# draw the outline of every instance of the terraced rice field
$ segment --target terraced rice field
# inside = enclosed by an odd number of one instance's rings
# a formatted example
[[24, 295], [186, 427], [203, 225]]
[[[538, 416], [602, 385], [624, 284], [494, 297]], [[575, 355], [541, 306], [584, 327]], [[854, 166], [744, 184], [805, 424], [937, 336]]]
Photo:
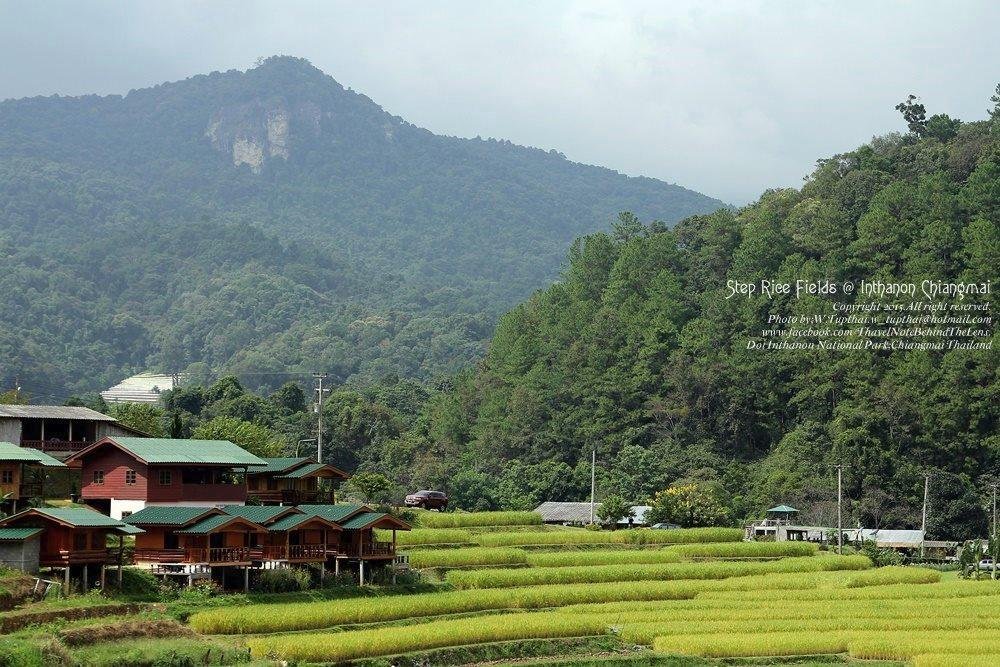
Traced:
[[455, 651], [467, 658], [492, 646], [503, 647], [504, 656], [551, 638], [572, 646], [611, 642], [623, 652], [620, 664], [714, 664], [714, 660], [828, 655], [823, 660], [885, 660], [928, 667], [1000, 663], [1000, 617], [992, 612], [1000, 597], [1000, 583], [962, 581], [929, 569], [910, 567], [873, 568], [863, 556], [834, 556], [809, 544], [733, 542], [730, 529], [690, 531], [515, 531], [500, 526], [469, 535], [470, 545], [457, 548], [420, 548], [410, 552], [412, 566], [446, 571], [440, 590], [413, 594], [296, 603], [217, 608], [194, 614], [188, 622], [195, 631], [247, 647], [254, 658], [307, 662], [344, 662], [374, 660], [386, 665], [404, 655], [411, 660], [453, 660]]

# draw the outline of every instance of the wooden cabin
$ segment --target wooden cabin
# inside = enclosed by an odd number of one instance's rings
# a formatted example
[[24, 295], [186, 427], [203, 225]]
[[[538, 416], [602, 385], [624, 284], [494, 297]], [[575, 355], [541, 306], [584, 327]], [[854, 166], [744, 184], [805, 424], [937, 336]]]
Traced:
[[[304, 513], [322, 517], [341, 526], [343, 530], [338, 535], [328, 535], [328, 549], [337, 553], [334, 562], [335, 572], [339, 572], [341, 563], [345, 561], [358, 564], [360, 583], [364, 584], [366, 566], [391, 564], [396, 558], [396, 530], [412, 530], [408, 524], [386, 513], [374, 512], [369, 506], [353, 504], [336, 504], [334, 505], [304, 505], [299, 507]], [[381, 541], [375, 535], [375, 529], [391, 530], [391, 541]]]
[[[99, 571], [101, 584], [103, 588], [105, 566], [109, 564], [122, 565], [122, 540], [125, 534], [142, 534], [141, 530], [88, 508], [76, 506], [59, 508], [31, 508], [9, 517], [0, 520], [0, 528], [32, 528], [41, 530], [38, 546], [37, 565], [43, 568], [60, 568], [64, 570], [65, 586], [70, 587], [71, 569], [81, 573], [84, 589], [89, 588], [89, 582], [98, 580], [93, 576]], [[108, 535], [117, 536], [119, 549], [108, 549]]]
[[335, 503], [335, 494], [331, 483], [348, 479], [347, 473], [333, 466], [316, 462], [312, 457], [288, 457], [286, 458], [265, 458], [267, 466], [248, 471], [248, 500], [265, 504], [277, 504], [292, 505], [312, 503]]
[[141, 436], [145, 434], [119, 423], [114, 418], [84, 407], [73, 406], [19, 405], [0, 405], [0, 441], [10, 442], [23, 447], [35, 449], [62, 458], [82, 449], [105, 437], [126, 436]]
[[20, 447], [8, 442], [0, 442], [0, 506], [12, 513], [16, 513], [19, 505], [32, 498], [44, 498], [44, 483], [47, 469], [65, 469], [65, 464], [37, 449]]
[[65, 464], [80, 469], [82, 474], [81, 494], [83, 502], [119, 519], [152, 505], [211, 507], [245, 503], [247, 495], [246, 476], [247, 469], [267, 466], [264, 461], [229, 441], [117, 437], [107, 437], [70, 456]]
[[313, 563], [323, 565], [327, 559], [336, 557], [336, 537], [343, 530], [339, 525], [322, 517], [306, 514], [296, 507], [280, 506], [226, 506], [223, 511], [254, 521], [266, 529], [266, 534], [256, 536], [252, 543], [254, 561], [259, 561], [264, 568], [283, 563]]

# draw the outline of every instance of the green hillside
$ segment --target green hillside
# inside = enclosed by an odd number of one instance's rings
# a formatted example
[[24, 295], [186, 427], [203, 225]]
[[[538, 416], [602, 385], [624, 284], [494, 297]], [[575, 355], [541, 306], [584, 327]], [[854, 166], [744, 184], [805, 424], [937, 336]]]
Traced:
[[671, 224], [691, 214], [718, 209], [723, 203], [677, 186], [571, 162], [564, 156], [503, 141], [441, 137], [403, 121], [298, 58], [270, 58], [249, 71], [216, 72], [119, 96], [35, 98], [0, 102], [0, 382], [7, 386], [16, 375], [36, 397], [104, 387], [135, 369], [182, 370], [196, 362], [216, 372], [238, 371], [259, 385], [280, 385], [279, 373], [323, 368], [339, 379], [379, 377], [388, 373], [423, 378], [453, 372], [481, 357], [497, 316], [556, 276], [566, 245], [576, 236], [604, 228], [623, 207]]
[[[822, 161], [801, 189], [771, 190], [745, 209], [691, 217], [670, 230], [624, 215], [614, 231], [586, 236], [573, 244], [562, 279], [502, 317], [482, 368], [459, 378], [450, 393], [432, 402], [426, 444], [417, 448], [422, 483], [434, 483], [509, 508], [530, 507], [540, 500], [581, 500], [589, 497], [591, 448], [598, 452], [600, 489], [639, 503], [679, 480], [698, 481], [715, 494], [735, 520], [780, 502], [820, 509], [812, 521], [835, 521], [834, 462], [844, 462], [848, 512], [867, 526], [918, 527], [925, 471], [932, 471], [930, 529], [938, 536], [971, 535], [985, 526], [983, 475], [1000, 473], [998, 351], [991, 350], [747, 350], [747, 339], [759, 338], [769, 315], [830, 313], [828, 297], [725, 299], [727, 279], [922, 280], [996, 281], [1000, 258], [1000, 108], [991, 121], [966, 123], [936, 115], [906, 134], [881, 137], [856, 150]], [[391, 442], [373, 463], [393, 460]], [[437, 451], [439, 467], [428, 464], [426, 451]]]

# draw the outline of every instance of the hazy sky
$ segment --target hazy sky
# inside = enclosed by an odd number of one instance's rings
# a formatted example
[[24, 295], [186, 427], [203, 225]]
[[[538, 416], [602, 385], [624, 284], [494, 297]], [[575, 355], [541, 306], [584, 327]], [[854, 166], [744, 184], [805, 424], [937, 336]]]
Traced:
[[943, 112], [966, 119], [982, 118], [1000, 74], [1000, 3], [993, 0], [954, 2], [684, 2], [676, 0], [604, 2], [431, 1], [393, 2], [260, 2], [120, 2], [0, 0], [0, 98], [54, 94], [117, 93], [210, 71], [249, 67], [260, 55], [289, 54], [307, 58], [343, 84], [368, 95], [388, 111], [440, 134], [493, 137], [564, 152], [571, 159], [675, 182], [738, 204], [754, 199], [765, 187], [796, 186], [818, 158], [853, 148], [874, 134], [902, 128], [893, 106], [909, 92], [920, 94], [930, 113]]

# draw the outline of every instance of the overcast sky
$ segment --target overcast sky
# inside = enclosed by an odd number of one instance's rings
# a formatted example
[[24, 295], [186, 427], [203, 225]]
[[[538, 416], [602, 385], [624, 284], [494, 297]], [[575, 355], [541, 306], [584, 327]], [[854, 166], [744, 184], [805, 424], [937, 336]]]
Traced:
[[753, 200], [765, 187], [798, 186], [818, 158], [853, 148], [877, 134], [902, 127], [894, 105], [911, 92], [921, 95], [930, 113], [943, 112], [966, 119], [981, 119], [1000, 76], [1000, 2], [808, 2], [558, 1], [266, 2], [119, 2], [0, 0], [0, 98], [53, 94], [118, 93], [214, 70], [245, 69], [261, 56], [284, 54], [305, 57], [343, 84], [371, 97], [388, 111], [442, 135], [495, 137], [565, 153], [571, 159], [674, 182], [737, 204]]

